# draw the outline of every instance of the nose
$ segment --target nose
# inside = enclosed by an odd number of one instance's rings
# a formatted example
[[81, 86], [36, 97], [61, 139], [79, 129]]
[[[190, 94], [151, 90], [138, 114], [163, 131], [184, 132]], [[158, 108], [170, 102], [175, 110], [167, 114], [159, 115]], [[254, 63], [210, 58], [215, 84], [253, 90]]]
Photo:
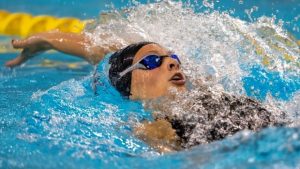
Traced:
[[170, 58], [166, 59], [168, 60], [167, 65], [168, 63], [168, 70], [170, 71], [175, 70], [179, 70], [180, 69], [180, 65], [177, 60]]

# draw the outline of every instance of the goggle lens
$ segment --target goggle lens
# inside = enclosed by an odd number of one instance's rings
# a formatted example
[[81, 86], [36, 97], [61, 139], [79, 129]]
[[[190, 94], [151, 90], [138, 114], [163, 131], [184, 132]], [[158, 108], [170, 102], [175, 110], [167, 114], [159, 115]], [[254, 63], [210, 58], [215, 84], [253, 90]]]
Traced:
[[[150, 55], [146, 57], [142, 60], [139, 62], [142, 64], [148, 69], [151, 70], [156, 68], [160, 66], [162, 63], [164, 57], [170, 57], [168, 56], [160, 56], [154, 55]], [[177, 61], [180, 65], [181, 63], [181, 61], [180, 61], [178, 56], [174, 54], [173, 54], [171, 55], [169, 56]]]
[[171, 54], [170, 57], [176, 60], [177, 60], [178, 63], [181, 64], [181, 62], [179, 58], [176, 54]]

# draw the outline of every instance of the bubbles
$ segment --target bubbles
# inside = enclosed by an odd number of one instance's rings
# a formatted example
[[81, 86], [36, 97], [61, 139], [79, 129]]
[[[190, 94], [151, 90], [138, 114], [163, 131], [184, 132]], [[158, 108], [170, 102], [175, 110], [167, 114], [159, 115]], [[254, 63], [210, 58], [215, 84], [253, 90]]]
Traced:
[[250, 21], [253, 22], [253, 18], [251, 16], [253, 12], [258, 11], [258, 7], [256, 6], [251, 7], [253, 8], [247, 9], [246, 8], [245, 12], [247, 15]]
[[[93, 39], [95, 45], [115, 43], [120, 47], [141, 41], [152, 41], [156, 42], [180, 55], [184, 71], [194, 88], [173, 102], [169, 102], [169, 107], [163, 106], [162, 110], [188, 122], [193, 123], [193, 119], [199, 119], [194, 122], [193, 127], [197, 128], [196, 132], [188, 136], [190, 140], [197, 140], [194, 142], [207, 143], [211, 139], [206, 131], [211, 131], [215, 128], [219, 129], [220, 138], [233, 132], [228, 131], [236, 131], [247, 128], [246, 126], [253, 125], [250, 129], [257, 130], [269, 125], [279, 124], [287, 119], [282, 117], [282, 112], [287, 112], [289, 117], [299, 111], [281, 107], [277, 105], [270, 106], [248, 100], [240, 95], [255, 96], [263, 101], [271, 92], [273, 100], [282, 97], [288, 100], [293, 92], [297, 91], [298, 87], [292, 90], [284, 90], [289, 92], [286, 98], [274, 84], [279, 84], [278, 79], [295, 82], [295, 86], [299, 86], [297, 81], [300, 74], [299, 67], [299, 47], [295, 39], [286, 32], [282, 27], [284, 23], [280, 20], [277, 24], [275, 16], [270, 18], [265, 16], [255, 19], [250, 15], [259, 9], [255, 6], [246, 12], [252, 22], [247, 22], [231, 16], [226, 12], [221, 12], [212, 10], [204, 13], [195, 13], [192, 8], [179, 2], [164, 1], [159, 3], [144, 5], [139, 5], [120, 12], [116, 11], [106, 14], [105, 22], [100, 23], [95, 29], [87, 30], [87, 34]], [[242, 106], [235, 110], [230, 110], [230, 104], [223, 100], [226, 95], [230, 103], [240, 99], [241, 105], [253, 104], [251, 109]], [[262, 109], [266, 106], [270, 108], [260, 115], [261, 111], [240, 118], [240, 113], [244, 111]], [[205, 7], [214, 9], [214, 1], [202, 1]], [[269, 84], [268, 88], [257, 87], [256, 80], [263, 84]], [[258, 76], [252, 71], [257, 67], [263, 67]], [[203, 125], [212, 113], [216, 118]], [[217, 124], [224, 124], [227, 128], [217, 128]], [[246, 90], [249, 82], [254, 84], [248, 88], [253, 90]], [[106, 35], [110, 35], [108, 39], [100, 38]], [[253, 75], [252, 82], [246, 78]], [[206, 99], [201, 96], [207, 96], [208, 103], [204, 103]], [[286, 104], [286, 101], [278, 100], [281, 104]], [[274, 79], [272, 73], [278, 74]], [[215, 104], [215, 106], [206, 107], [210, 104]], [[265, 104], [269, 103], [267, 98]], [[230, 121], [236, 119], [236, 122]]]
[[[269, 126], [279, 126], [289, 124], [289, 119], [287, 118], [285, 113], [277, 109], [269, 109], [257, 101], [251, 99], [246, 97], [233, 95], [225, 92], [221, 89], [216, 87], [212, 88], [205, 86], [197, 87], [186, 93], [180, 93], [174, 101], [167, 98], [160, 98], [163, 100], [146, 102], [146, 106], [159, 111], [155, 115], [156, 118], [163, 119], [167, 119], [171, 122], [173, 127], [182, 139], [182, 147], [189, 147], [201, 144], [204, 144], [219, 140], [232, 135], [241, 130], [251, 130], [258, 131]], [[164, 102], [164, 105], [159, 104]]]
[[[48, 147], [44, 148], [50, 151], [58, 149], [61, 156], [69, 155], [77, 159], [83, 158], [100, 159], [105, 157], [108, 161], [116, 156], [133, 156], [143, 152], [150, 151], [146, 145], [132, 135], [131, 129], [134, 124], [130, 123], [129, 117], [134, 121], [138, 121], [142, 118], [146, 118], [145, 114], [139, 104], [132, 103], [125, 100], [120, 104], [121, 97], [113, 96], [109, 93], [101, 92], [101, 96], [96, 96], [91, 88], [92, 77], [90, 75], [81, 80], [76, 80], [72, 79], [61, 83], [45, 91], [41, 91], [35, 92], [32, 96], [32, 104], [31, 109], [33, 112], [31, 116], [25, 118], [26, 126], [23, 133], [19, 134], [18, 138], [27, 142], [46, 142]], [[110, 86], [103, 86], [99, 85], [100, 90], [113, 90], [106, 88]], [[105, 77], [101, 76], [99, 80], [105, 83], [106, 81]]]
[[[241, 94], [245, 93], [242, 82], [242, 77], [249, 74], [250, 68], [256, 65], [260, 65], [267, 68], [271, 71], [277, 71], [284, 75], [292, 74], [299, 76], [299, 51], [296, 43], [281, 26], [276, 24], [274, 18], [262, 17], [258, 18], [256, 22], [249, 23], [232, 17], [226, 12], [221, 13], [216, 10], [206, 14], [202, 13], [196, 13], [190, 8], [179, 2], [173, 2], [166, 1], [158, 3], [145, 5], [139, 5], [126, 10], [102, 14], [100, 18], [100, 24], [95, 26], [95, 29], [87, 29], [86, 34], [91, 37], [95, 45], [102, 45], [106, 46], [113, 43], [121, 47], [140, 41], [154, 41], [179, 54], [183, 62], [183, 68], [190, 81], [196, 81], [203, 76], [209, 76], [214, 80], [214, 84], [222, 84], [225, 90], [237, 94]], [[108, 38], [103, 39], [104, 36], [108, 36]]]
[[[206, 14], [202, 13], [195, 13], [190, 7], [183, 7], [183, 3], [167, 2], [144, 5], [140, 5], [120, 12], [114, 11], [101, 16], [100, 21], [104, 21], [93, 29], [87, 30], [87, 34], [93, 39], [95, 45], [107, 45], [113, 43], [123, 47], [132, 43], [142, 41], [154, 41], [179, 54], [183, 61], [183, 68], [191, 81], [195, 81], [201, 76], [207, 76], [206, 72], [216, 80], [215, 83], [220, 83], [224, 86], [225, 90], [235, 93], [241, 93], [243, 89], [241, 81], [242, 77], [248, 74], [248, 70], [254, 65], [258, 65], [267, 66], [270, 70], [284, 73], [291, 73], [299, 75], [298, 63], [299, 54], [298, 47], [295, 41], [288, 36], [281, 26], [275, 24], [274, 19], [265, 17], [258, 18], [257, 22], [249, 23], [230, 16], [227, 12], [222, 13], [215, 11]], [[100, 37], [109, 36], [106, 40]]]
[[203, 6], [205, 6], [205, 7], [213, 9], [214, 8], [214, 4], [213, 0], [211, 1], [207, 0], [203, 0], [202, 4], [203, 2]]
[[[101, 14], [100, 19], [89, 25], [85, 33], [93, 41], [93, 45], [108, 47], [113, 43], [119, 48], [140, 41], [154, 41], [177, 53], [181, 58], [185, 74], [188, 76], [191, 87], [190, 91], [173, 100], [168, 100], [154, 108], [155, 103], [144, 103], [149, 108], [162, 110], [154, 116], [174, 116], [179, 119], [183, 119], [196, 128], [195, 132], [185, 137], [192, 141], [185, 147], [191, 146], [195, 143], [208, 143], [229, 136], [221, 142], [205, 144], [194, 149], [169, 155], [160, 156], [144, 143], [132, 135], [132, 126], [144, 119], [151, 119], [149, 113], [139, 103], [127, 101], [121, 98], [113, 88], [101, 79], [100, 94], [96, 97], [91, 88], [91, 75], [81, 80], [68, 80], [47, 90], [40, 90], [31, 94], [31, 105], [26, 107], [26, 114], [21, 119], [24, 127], [17, 136], [19, 148], [1, 149], [2, 154], [9, 154], [13, 150], [18, 157], [16, 161], [24, 161], [25, 156], [38, 167], [45, 163], [50, 168], [62, 168], [57, 166], [64, 164], [70, 168], [87, 168], [90, 164], [92, 169], [102, 165], [115, 168], [137, 166], [151, 165], [155, 167], [164, 165], [177, 167], [182, 165], [187, 167], [190, 161], [192, 166], [203, 166], [207, 168], [217, 167], [224, 168], [223, 164], [227, 164], [228, 168], [238, 167], [243, 168], [245, 164], [266, 163], [279, 167], [287, 165], [274, 161], [283, 155], [290, 160], [299, 160], [297, 152], [299, 136], [299, 130], [290, 128], [284, 129], [277, 128], [255, 133], [244, 131], [235, 136], [234, 133], [250, 125], [252, 130], [258, 130], [267, 124], [272, 125], [290, 119], [294, 122], [291, 126], [299, 126], [299, 85], [298, 80], [299, 74], [299, 47], [293, 37], [281, 27], [285, 22], [276, 23], [275, 17], [263, 17], [253, 19], [250, 23], [231, 16], [234, 12], [225, 12], [213, 11], [215, 1], [206, 0], [201, 4], [210, 9], [202, 13], [195, 13], [192, 7], [180, 2], [167, 1], [144, 5], [136, 3], [137, 6], [119, 11], [113, 11]], [[245, 107], [242, 103], [258, 108], [265, 108], [265, 114], [246, 112], [241, 115]], [[263, 103], [253, 102], [244, 95], [260, 98]], [[240, 98], [241, 103], [237, 104], [234, 112], [230, 110], [231, 101], [238, 102]], [[281, 117], [281, 111], [287, 112], [287, 118]], [[219, 137], [214, 139], [210, 131]], [[24, 141], [28, 147], [22, 148]], [[258, 160], [267, 158], [264, 162]], [[24, 166], [31, 166], [29, 162]], [[98, 163], [93, 163], [94, 158]], [[297, 154], [292, 157], [291, 153]], [[36, 160], [41, 158], [45, 161]]]
[[289, 113], [287, 114], [291, 120], [292, 119], [293, 123], [289, 125], [292, 126], [299, 126], [300, 124], [300, 105], [299, 107], [300, 99], [300, 95], [299, 91], [297, 92], [295, 92], [293, 96], [290, 100], [285, 102], [277, 100], [270, 96], [267, 97], [266, 102], [268, 106], [269, 104], [269, 109], [277, 109], [284, 110]]

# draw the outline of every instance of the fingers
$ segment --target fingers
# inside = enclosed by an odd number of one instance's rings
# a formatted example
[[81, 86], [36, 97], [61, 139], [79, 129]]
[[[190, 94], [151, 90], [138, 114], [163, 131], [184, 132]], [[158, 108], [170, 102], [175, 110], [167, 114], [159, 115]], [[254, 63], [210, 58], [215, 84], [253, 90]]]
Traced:
[[39, 34], [35, 35], [34, 35], [27, 38], [26, 39], [16, 40], [13, 39], [11, 42], [13, 47], [16, 49], [20, 49], [27, 48], [27, 47], [30, 48], [33, 46], [42, 46], [44, 45], [44, 41], [40, 36]]
[[21, 55], [11, 60], [6, 62], [5, 65], [7, 67], [12, 67], [10, 68], [17, 66], [21, 64], [25, 61], [25, 58]]
[[14, 67], [19, 65], [23, 63], [32, 57], [36, 55], [40, 52], [42, 52], [49, 49], [50, 48], [48, 44], [39, 36], [41, 35], [35, 35], [23, 40], [12, 40], [11, 43], [13, 47], [13, 48], [18, 49], [23, 49], [23, 50], [20, 55], [13, 59], [5, 63], [5, 66], [10, 67]]
[[[23, 49], [21, 54], [15, 58], [6, 62], [5, 65], [7, 67], [14, 67], [19, 65], [26, 61], [26, 54]], [[27, 45], [28, 44], [26, 39], [24, 40], [14, 40], [14, 38], [11, 42], [12, 46], [16, 49], [25, 48]]]
[[20, 55], [13, 59], [5, 63], [5, 66], [10, 67], [11, 67], [11, 68], [19, 65], [23, 63], [34, 55], [32, 53], [28, 48], [25, 48], [21, 53]]
[[26, 39], [22, 40], [13, 40], [11, 41], [13, 48], [17, 49], [24, 48], [28, 45], [28, 40]]

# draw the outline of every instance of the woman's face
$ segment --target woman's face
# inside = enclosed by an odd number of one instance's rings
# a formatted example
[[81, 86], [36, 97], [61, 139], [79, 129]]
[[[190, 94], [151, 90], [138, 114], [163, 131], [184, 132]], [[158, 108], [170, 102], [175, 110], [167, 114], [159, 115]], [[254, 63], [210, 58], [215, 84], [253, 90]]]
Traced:
[[[170, 94], [170, 90], [172, 87], [177, 89], [179, 91], [183, 91], [187, 88], [185, 86], [186, 78], [182, 71], [179, 63], [174, 59], [170, 57], [164, 57], [161, 66], [157, 68], [150, 70], [135, 69], [132, 73], [131, 90], [131, 94], [130, 99], [151, 99], [156, 98], [162, 96], [166, 96]], [[159, 56], [170, 55], [171, 53], [162, 47], [156, 44], [149, 44], [142, 47], [136, 54], [133, 61], [133, 64], [137, 63], [141, 59], [146, 56], [150, 54], [155, 54]]]

